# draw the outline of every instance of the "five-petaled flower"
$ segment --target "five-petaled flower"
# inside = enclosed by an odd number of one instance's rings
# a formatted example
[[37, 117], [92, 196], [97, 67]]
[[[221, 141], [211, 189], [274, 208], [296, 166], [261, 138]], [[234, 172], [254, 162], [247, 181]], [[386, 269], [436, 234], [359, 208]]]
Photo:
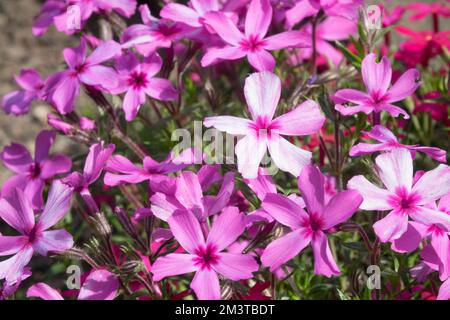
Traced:
[[388, 215], [374, 224], [375, 232], [382, 242], [393, 241], [400, 238], [407, 230], [408, 226], [408, 217], [420, 222], [429, 221], [428, 219], [436, 216], [436, 211], [429, 208], [427, 205], [439, 199], [450, 191], [450, 168], [446, 165], [442, 164], [432, 170], [427, 172], [414, 183], [413, 178], [413, 160], [410, 152], [405, 149], [395, 149], [390, 152], [379, 155], [376, 159], [377, 174], [387, 189], [382, 189], [368, 181], [365, 177], [361, 175], [353, 177], [348, 183], [348, 188], [358, 190], [364, 199], [360, 209], [369, 210], [390, 211]]
[[35, 142], [35, 156], [33, 160], [29, 152], [23, 145], [14, 143], [4, 148], [0, 154], [0, 158], [5, 166], [16, 174], [8, 179], [3, 185], [1, 191], [1, 196], [6, 197], [16, 188], [22, 189], [27, 197], [31, 202], [34, 209], [41, 209], [43, 201], [42, 198], [42, 192], [45, 186], [46, 181], [60, 174], [69, 172], [72, 166], [72, 162], [70, 158], [64, 155], [59, 154], [52, 156], [49, 155], [50, 148], [54, 143], [56, 136], [56, 131], [43, 130], [38, 135]]
[[[413, 94], [420, 85], [419, 78], [420, 74], [417, 69], [409, 69], [398, 79], [394, 85], [390, 88], [392, 73], [391, 65], [387, 57], [383, 57], [379, 63], [376, 62], [376, 55], [372, 53], [365, 57], [362, 62], [361, 69], [363, 81], [368, 91], [367, 93], [354, 89], [343, 89], [336, 92], [333, 99], [337, 104], [335, 108], [343, 115], [347, 116], [361, 112], [368, 114], [375, 112], [387, 111], [392, 117], [398, 117], [401, 113], [407, 120], [409, 117], [408, 113], [401, 108], [392, 104], [394, 102], [400, 101]], [[356, 106], [345, 106], [341, 104], [347, 102], [354, 104]]]
[[310, 165], [304, 168], [298, 180], [298, 185], [306, 205], [307, 212], [296, 202], [280, 194], [267, 194], [262, 204], [263, 209], [280, 223], [290, 228], [292, 231], [268, 245], [261, 256], [262, 264], [269, 267], [272, 272], [288, 261], [299, 254], [311, 242], [314, 256], [314, 272], [328, 277], [338, 275], [340, 271], [331, 253], [326, 233], [335, 226], [349, 219], [358, 209], [363, 200], [360, 194], [354, 190], [343, 191], [331, 198], [327, 204], [325, 198], [324, 176], [316, 166]]
[[65, 216], [69, 209], [73, 191], [71, 188], [59, 181], [54, 181], [50, 189], [48, 199], [41, 215], [36, 222], [35, 213], [32, 208], [31, 203], [22, 190], [16, 188], [8, 198], [0, 199], [0, 218], [4, 220], [7, 224], [19, 232], [21, 236], [0, 236], [0, 256], [4, 256], [13, 255], [13, 257], [0, 262], [0, 279], [5, 279], [9, 282], [14, 281], [21, 276], [25, 268], [31, 259], [34, 251], [45, 257], [49, 252], [63, 252], [69, 249], [73, 246], [73, 240], [71, 235], [64, 229], [52, 230], [47, 230], [59, 222]]
[[166, 277], [195, 272], [195, 276], [190, 284], [199, 299], [220, 299], [221, 295], [218, 273], [227, 279], [235, 281], [253, 278], [253, 272], [258, 271], [258, 265], [252, 255], [223, 252], [226, 248], [234, 242], [245, 230], [245, 216], [235, 207], [227, 207], [215, 220], [206, 240], [199, 222], [193, 213], [187, 210], [177, 210], [168, 219], [169, 226], [175, 238], [188, 253], [186, 254], [172, 253], [157, 259], [151, 270], [154, 276], [154, 280], [158, 281]]
[[207, 12], [204, 17], [206, 24], [216, 31], [219, 36], [226, 43], [225, 47], [218, 48], [216, 47], [210, 48], [202, 59], [201, 64], [205, 67], [223, 60], [235, 60], [247, 56], [250, 64], [258, 71], [273, 71], [275, 64], [275, 58], [266, 50], [278, 50], [291, 47], [309, 47], [311, 41], [300, 31], [289, 31], [266, 37], [272, 18], [272, 8], [269, 0], [252, 0], [248, 9], [245, 21], [245, 33], [241, 32], [229, 16], [222, 12]]
[[246, 80], [244, 91], [252, 120], [230, 116], [206, 117], [203, 124], [207, 127], [212, 127], [230, 134], [244, 136], [237, 144], [235, 150], [238, 161], [238, 169], [244, 178], [251, 179], [256, 178], [260, 162], [268, 149], [274, 162], [279, 169], [289, 172], [295, 176], [299, 175], [302, 168], [310, 163], [312, 154], [295, 146], [279, 135], [296, 136], [310, 135], [317, 132], [323, 126], [325, 119], [317, 103], [311, 100], [307, 100], [291, 111], [274, 119], [274, 115], [281, 95], [281, 81], [275, 74], [267, 71], [250, 75]]

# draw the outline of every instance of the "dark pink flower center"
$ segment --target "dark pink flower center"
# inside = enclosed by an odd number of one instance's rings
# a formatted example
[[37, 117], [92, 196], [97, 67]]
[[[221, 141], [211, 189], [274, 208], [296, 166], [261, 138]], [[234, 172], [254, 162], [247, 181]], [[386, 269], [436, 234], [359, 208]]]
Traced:
[[373, 91], [370, 96], [371, 96], [372, 102], [372, 104], [376, 106], [376, 105], [380, 105], [385, 103], [387, 99], [387, 95], [378, 91]]
[[305, 228], [309, 230], [310, 232], [314, 233], [323, 229], [324, 223], [324, 221], [323, 221], [318, 213], [311, 213], [309, 219], [308, 219], [301, 221], [300, 225]]
[[144, 88], [148, 85], [148, 82], [146, 73], [133, 71], [135, 72], [132, 72], [128, 80], [128, 84], [135, 89], [139, 89]]
[[194, 264], [202, 269], [211, 269], [212, 266], [218, 263], [219, 259], [218, 252], [215, 246], [210, 244], [209, 244], [205, 247], [199, 247], [195, 252], [196, 257], [194, 259]]
[[28, 171], [28, 177], [31, 179], [35, 179], [39, 177], [42, 171], [42, 169], [39, 163], [34, 163], [30, 165]]
[[181, 31], [181, 30], [178, 26], [174, 25], [171, 25], [161, 24], [159, 25], [158, 25], [157, 29], [163, 37], [170, 38], [172, 37]]
[[444, 235], [446, 232], [445, 228], [439, 225], [435, 224], [428, 227], [427, 231], [428, 233], [432, 233], [438, 235]]
[[85, 70], [86, 72], [87, 65], [86, 63], [82, 63], [82, 64], [77, 65], [74, 70], [74, 74], [77, 75], [83, 73]]
[[395, 195], [391, 195], [388, 200], [389, 204], [399, 211], [407, 214], [408, 212], [409, 211], [414, 210], [415, 206], [416, 208], [421, 197], [416, 193], [409, 193], [407, 189], [404, 187], [400, 187], [396, 189]]
[[256, 135], [259, 137], [263, 137], [266, 136], [270, 138], [273, 132], [272, 131], [279, 129], [279, 125], [274, 121], [273, 121], [266, 116], [261, 116], [259, 117], [258, 117], [256, 121], [255, 121], [250, 124], [250, 128], [256, 131]]
[[241, 40], [239, 44], [241, 48], [245, 51], [255, 52], [261, 49], [265, 46], [266, 42], [264, 39], [259, 39], [259, 36], [255, 35], [251, 35], [246, 39]]
[[31, 243], [32, 244], [38, 240], [38, 238], [42, 236], [42, 232], [37, 228], [35, 227], [28, 233], [29, 243]]

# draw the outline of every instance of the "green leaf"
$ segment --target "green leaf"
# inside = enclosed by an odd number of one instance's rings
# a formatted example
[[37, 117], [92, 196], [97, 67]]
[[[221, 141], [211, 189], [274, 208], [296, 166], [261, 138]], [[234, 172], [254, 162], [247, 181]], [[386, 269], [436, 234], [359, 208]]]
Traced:
[[342, 300], [351, 300], [349, 296], [342, 292], [340, 289], [336, 288], [338, 295], [341, 301]]
[[348, 61], [359, 70], [361, 69], [361, 65], [362, 59], [358, 56], [353, 53], [343, 44], [339, 41], [335, 41], [336, 44], [338, 48], [344, 55], [347, 60]]

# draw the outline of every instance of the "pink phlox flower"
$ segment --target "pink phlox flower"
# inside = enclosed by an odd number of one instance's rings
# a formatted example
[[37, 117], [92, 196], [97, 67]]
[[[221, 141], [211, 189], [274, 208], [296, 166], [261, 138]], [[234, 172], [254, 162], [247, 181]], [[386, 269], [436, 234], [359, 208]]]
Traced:
[[[343, 54], [329, 43], [338, 40], [344, 40], [348, 39], [350, 35], [355, 33], [357, 29], [357, 22], [340, 17], [329, 17], [319, 24], [318, 25], [316, 31], [316, 48], [317, 52], [329, 60], [335, 65], [339, 64], [343, 58]], [[311, 48], [300, 49], [299, 56], [303, 59], [309, 59], [313, 53]], [[312, 28], [309, 24], [302, 29], [308, 37], [310, 39], [312, 39]]]
[[49, 102], [55, 106], [59, 113], [66, 114], [73, 111], [75, 99], [79, 95], [81, 84], [97, 87], [107, 91], [115, 88], [118, 84], [118, 75], [114, 69], [101, 64], [115, 57], [121, 52], [121, 48], [119, 44], [112, 40], [103, 42], [92, 52], [90, 56], [87, 56], [87, 51], [86, 40], [82, 38], [79, 46], [75, 48], [67, 48], [63, 50], [64, 58], [68, 66], [67, 70], [55, 74], [47, 79], [45, 91]]
[[281, 81], [275, 74], [266, 71], [250, 75], [245, 81], [244, 93], [252, 119], [248, 119], [231, 116], [206, 117], [203, 124], [207, 127], [212, 127], [229, 134], [243, 136], [236, 145], [235, 152], [237, 156], [238, 170], [245, 179], [253, 179], [257, 177], [259, 166], [268, 148], [271, 157], [277, 167], [282, 170], [289, 172], [295, 176], [299, 175], [302, 168], [311, 162], [312, 153], [299, 148], [279, 135], [296, 136], [310, 135], [317, 132], [324, 124], [325, 118], [321, 113], [320, 108], [317, 103], [311, 100], [307, 100], [289, 112], [274, 119], [275, 112], [281, 95]]
[[406, 9], [404, 6], [398, 5], [389, 10], [384, 6], [384, 5], [380, 4], [377, 6], [381, 7], [382, 11], [383, 19], [383, 25], [384, 27], [388, 27], [397, 24], [402, 19], [404, 14], [405, 14]]
[[41, 209], [42, 205], [42, 194], [46, 181], [60, 174], [69, 172], [72, 166], [71, 158], [60, 154], [51, 156], [49, 153], [51, 147], [54, 143], [56, 136], [55, 131], [42, 130], [38, 135], [35, 142], [35, 157], [33, 159], [29, 152], [23, 145], [14, 143], [4, 148], [0, 154], [0, 158], [4, 166], [16, 174], [9, 178], [3, 185], [1, 191], [1, 196], [6, 197], [16, 188], [20, 188], [31, 202], [34, 209]]
[[296, 256], [307, 246], [311, 243], [314, 256], [314, 272], [327, 277], [338, 275], [340, 271], [332, 255], [328, 242], [327, 233], [335, 226], [349, 219], [358, 209], [363, 200], [360, 194], [354, 190], [341, 191], [326, 204], [325, 199], [324, 176], [316, 166], [310, 165], [304, 168], [298, 179], [298, 185], [306, 206], [307, 212], [294, 201], [280, 194], [267, 194], [262, 204], [263, 209], [271, 215], [275, 220], [291, 229], [287, 234], [277, 239], [267, 246], [261, 257], [262, 265], [269, 266], [271, 273]]
[[395, 58], [404, 62], [406, 66], [414, 67], [420, 64], [427, 68], [429, 60], [441, 54], [444, 48], [450, 49], [450, 31], [446, 30], [441, 32], [435, 32], [426, 30], [424, 31], [416, 31], [403, 26], [398, 26], [394, 29], [399, 33], [408, 36], [408, 39], [400, 44], [400, 48], [395, 52], [394, 56]]
[[390, 151], [397, 148], [404, 148], [411, 151], [414, 158], [416, 152], [423, 152], [436, 160], [445, 163], [447, 151], [433, 147], [423, 147], [416, 145], [407, 145], [400, 143], [395, 135], [388, 129], [380, 125], [376, 125], [368, 132], [364, 131], [363, 133], [366, 137], [381, 142], [376, 144], [363, 143], [359, 143], [351, 148], [349, 155], [353, 157], [356, 157], [383, 151]]
[[450, 126], [450, 120], [448, 116], [448, 109], [445, 103], [440, 101], [442, 97], [438, 91], [432, 91], [427, 93], [423, 95], [423, 100], [420, 101], [418, 100], [413, 111], [413, 114], [423, 113], [427, 112], [431, 114], [432, 119], [445, 124], [446, 126]]
[[39, 100], [43, 98], [44, 81], [41, 77], [38, 72], [33, 69], [22, 69], [19, 76], [15, 76], [15, 81], [23, 90], [14, 91], [4, 96], [2, 100], [2, 107], [6, 114], [22, 115], [28, 113], [30, 105], [34, 100]]
[[409, 217], [416, 221], [426, 225], [433, 224], [439, 225], [447, 230], [450, 230], [450, 216], [436, 210], [430, 209], [428, 204], [438, 200], [450, 191], [450, 169], [447, 165], [441, 164], [436, 168], [423, 174], [414, 184], [413, 179], [413, 160], [410, 152], [405, 149], [395, 149], [390, 152], [381, 154], [376, 159], [376, 167], [378, 175], [386, 188], [386, 190], [374, 185], [361, 175], [353, 177], [348, 183], [348, 188], [358, 190], [364, 199], [360, 209], [369, 210], [389, 211], [388, 215], [374, 224], [375, 232], [382, 242], [395, 241], [408, 231]]
[[143, 160], [143, 167], [136, 165], [122, 155], [114, 155], [109, 159], [105, 168], [107, 172], [104, 178], [104, 183], [109, 186], [116, 186], [125, 183], [137, 184], [142, 182], [155, 180], [156, 183], [161, 180], [164, 181], [168, 178], [165, 175], [179, 171], [194, 163], [195, 161], [195, 154], [193, 149], [188, 149], [177, 155], [175, 152], [171, 152], [164, 161], [159, 162], [148, 156]]
[[176, 184], [169, 190], [165, 192], [156, 192], [150, 199], [152, 212], [157, 217], [165, 221], [177, 210], [189, 210], [194, 213], [197, 218], [200, 222], [204, 222], [210, 216], [219, 213], [226, 207], [230, 205], [230, 199], [233, 193], [234, 187], [234, 173], [229, 172], [224, 175], [222, 183], [217, 195], [214, 196], [202, 194], [208, 189], [205, 184], [205, 179], [199, 174], [189, 171], [184, 171], [176, 178]]
[[143, 24], [134, 24], [127, 28], [123, 33], [121, 37], [122, 48], [127, 49], [134, 47], [136, 47], [137, 51], [146, 57], [160, 48], [169, 48], [177, 41], [187, 36], [195, 29], [184, 23], [173, 22], [165, 19], [158, 19], [152, 16], [147, 5], [143, 5], [139, 7]]
[[115, 145], [111, 144], [105, 147], [104, 143], [100, 142], [91, 146], [90, 150], [85, 162], [84, 168], [82, 173], [78, 172], [74, 172], [62, 180], [65, 183], [74, 188], [74, 191], [80, 193], [81, 196], [93, 213], [98, 212], [98, 207], [89, 190], [89, 186], [95, 182], [100, 176], [108, 161], [115, 149]]
[[[367, 93], [352, 89], [343, 89], [336, 92], [333, 99], [337, 104], [335, 108], [344, 116], [352, 115], [361, 112], [368, 114], [375, 112], [387, 111], [392, 117], [398, 117], [401, 113], [405, 119], [409, 119], [408, 113], [399, 107], [391, 104], [394, 102], [400, 101], [413, 94], [420, 85], [419, 78], [421, 73], [416, 69], [409, 69], [396, 81], [394, 85], [390, 88], [392, 73], [391, 65], [387, 57], [383, 57], [379, 63], [376, 62], [376, 54], [373, 53], [366, 56], [362, 62], [361, 70], [363, 80], [368, 92]], [[346, 107], [341, 103], [347, 102], [357, 105]]]
[[9, 282], [14, 281], [20, 277], [31, 259], [34, 252], [36, 252], [43, 256], [47, 256], [48, 252], [60, 253], [70, 249], [73, 245], [73, 240], [71, 235], [64, 229], [52, 230], [48, 230], [62, 220], [70, 208], [70, 202], [73, 190], [69, 187], [59, 181], [54, 181], [50, 189], [48, 199], [41, 215], [36, 219], [30, 200], [26, 196], [23, 191], [17, 188], [6, 198], [0, 199], [0, 218], [10, 226], [21, 234], [20, 236], [0, 236], [0, 256], [13, 256], [0, 262], [0, 279], [5, 279]]
[[[225, 9], [219, 0], [190, 0], [188, 5], [184, 5], [176, 3], [169, 3], [164, 6], [159, 14], [162, 18], [176, 22], [183, 23], [190, 26], [194, 28], [201, 28], [206, 27], [208, 30], [208, 27], [205, 23], [205, 14], [209, 12], [216, 12], [220, 11], [224, 12], [224, 8]], [[226, 14], [233, 18], [233, 12], [226, 12]]]
[[209, 12], [205, 14], [205, 21], [218, 35], [227, 44], [222, 48], [214, 47], [208, 49], [201, 62], [202, 66], [205, 67], [223, 60], [236, 60], [247, 56], [249, 63], [258, 71], [266, 70], [271, 71], [275, 68], [275, 58], [267, 51], [278, 50], [293, 47], [306, 47], [310, 46], [310, 42], [301, 31], [289, 31], [266, 37], [272, 18], [272, 8], [269, 0], [252, 0], [248, 9], [245, 21], [245, 33], [241, 32], [235, 22], [228, 16], [222, 12]]
[[10, 282], [6, 281], [5, 280], [2, 286], [0, 286], [0, 301], [5, 300], [14, 295], [19, 288], [23, 281], [30, 277], [32, 274], [30, 268], [26, 267], [23, 271], [22, 275], [15, 280]]
[[122, 93], [126, 92], [123, 103], [123, 108], [125, 112], [125, 117], [127, 121], [131, 121], [136, 117], [141, 105], [145, 103], [147, 99], [146, 96], [159, 100], [174, 100], [178, 97], [178, 93], [169, 80], [161, 78], [155, 76], [161, 69], [163, 63], [161, 57], [156, 53], [151, 54], [141, 62], [133, 53], [123, 55], [116, 60], [116, 69], [119, 75], [119, 83], [117, 87], [110, 92], [114, 94]]
[[409, 18], [410, 21], [414, 21], [421, 20], [425, 18], [431, 14], [441, 16], [445, 18], [450, 17], [450, 7], [443, 3], [437, 2], [429, 3], [419, 2], [415, 2], [405, 6], [406, 9], [413, 11], [413, 14]]
[[343, 18], [349, 21], [356, 22], [358, 17], [358, 6], [363, 2], [359, 0], [320, 1], [312, 0], [297, 0], [293, 6], [285, 12], [286, 21], [286, 25], [289, 29], [293, 27], [305, 18], [315, 15], [322, 9], [323, 9], [328, 17], [333, 17]]
[[393, 242], [393, 250], [400, 252], [410, 252], [416, 249], [419, 245], [421, 240], [425, 238], [430, 238], [431, 246], [433, 249], [436, 256], [434, 260], [437, 267], [435, 270], [439, 271], [441, 280], [447, 279], [450, 275], [450, 194], [448, 194], [441, 198], [438, 205], [434, 203], [427, 205], [432, 211], [425, 216], [415, 217], [419, 222], [410, 221], [406, 232], [398, 239]]
[[[79, 291], [77, 298], [79, 300], [114, 300], [118, 293], [119, 285], [119, 281], [116, 275], [104, 269], [98, 269], [91, 272], [85, 280]], [[64, 300], [63, 296], [55, 289], [44, 283], [40, 282], [31, 286], [27, 291], [27, 297], [36, 297], [45, 300]]]
[[[441, 260], [438, 255], [435, 249], [432, 245], [426, 245], [422, 250], [421, 255], [422, 261], [418, 265], [411, 269], [411, 275], [419, 281], [425, 281], [429, 274], [435, 271], [439, 271], [440, 269]], [[437, 300], [446, 300], [450, 299], [450, 277], [445, 277], [441, 272], [440, 276], [442, 283], [438, 293]]]
[[227, 207], [214, 221], [211, 229], [205, 240], [198, 218], [191, 211], [183, 210], [177, 210], [169, 217], [168, 222], [175, 238], [187, 252], [182, 254], [171, 254], [158, 258], [152, 267], [152, 271], [155, 281], [159, 281], [167, 277], [196, 272], [190, 286], [194, 291], [198, 299], [212, 299], [217, 300], [221, 298], [221, 292], [218, 274], [233, 281], [253, 278], [253, 272], [258, 271], [258, 264], [251, 255], [235, 253], [229, 253], [224, 250], [235, 241], [245, 230], [245, 217], [236, 207]]
[[112, 11], [126, 17], [131, 17], [135, 12], [137, 4], [136, 0], [47, 0], [42, 7], [40, 13], [37, 15], [33, 24], [33, 34], [36, 36], [41, 36], [46, 33], [49, 27], [53, 24], [59, 32], [63, 32], [69, 35], [81, 31], [88, 20], [94, 13], [103, 14], [107, 14]]

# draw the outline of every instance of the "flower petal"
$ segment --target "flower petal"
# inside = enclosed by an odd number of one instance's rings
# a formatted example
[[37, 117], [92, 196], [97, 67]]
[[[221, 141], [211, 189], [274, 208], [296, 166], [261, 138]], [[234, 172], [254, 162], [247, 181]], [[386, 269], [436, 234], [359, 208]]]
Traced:
[[42, 162], [41, 174], [41, 178], [45, 180], [55, 176], [56, 175], [63, 173], [68, 173], [70, 170], [72, 166], [72, 162], [70, 158], [66, 156], [62, 155], [56, 155]]
[[240, 213], [238, 207], [226, 207], [223, 211], [214, 221], [213, 225], [208, 235], [207, 244], [213, 244], [219, 252], [228, 247], [231, 244], [244, 232], [246, 224], [244, 215]]
[[321, 129], [326, 119], [322, 114], [319, 106], [315, 101], [307, 100], [291, 111], [273, 120], [278, 128], [278, 132], [283, 135], [289, 135], [296, 136], [309, 135], [315, 133]]
[[15, 254], [23, 248], [28, 242], [28, 237], [24, 236], [4, 236], [0, 235], [0, 256], [6, 256]]
[[277, 193], [277, 189], [275, 184], [269, 172], [264, 168], [259, 168], [257, 178], [253, 179], [245, 179], [244, 181], [257, 196], [261, 201], [264, 200], [265, 196], [269, 193]]
[[315, 213], [321, 215], [323, 212], [324, 204], [324, 177], [317, 166], [313, 165], [307, 165], [303, 170], [301, 174], [298, 178], [298, 185], [301, 195], [304, 200], [309, 213], [310, 214]]
[[259, 51], [249, 52], [247, 53], [247, 57], [250, 64], [251, 65], [258, 71], [272, 71], [274, 68], [276, 63], [275, 59], [272, 55], [272, 54], [264, 50], [257, 50]]
[[261, 116], [265, 116], [268, 120], [272, 120], [274, 114], [281, 96], [281, 80], [274, 74], [265, 70], [265, 72], [254, 73], [247, 77], [245, 82], [244, 91], [245, 97], [250, 111], [254, 120]]
[[94, 86], [98, 85], [104, 88], [109, 89], [114, 89], [119, 85], [119, 80], [117, 72], [112, 68], [100, 65], [89, 66], [84, 72], [79, 75], [80, 80], [87, 85]]
[[339, 275], [340, 270], [335, 261], [333, 256], [332, 256], [327, 237], [322, 231], [317, 231], [314, 235], [311, 241], [314, 257], [314, 273], [318, 275], [323, 275], [326, 277], [330, 277], [334, 275]]
[[251, 123], [250, 119], [240, 118], [232, 116], [218, 116], [216, 117], [208, 117], [204, 119], [203, 123], [205, 127], [213, 127], [220, 131], [225, 132], [229, 134], [236, 135], [247, 135], [250, 131], [249, 127]]
[[260, 40], [266, 35], [272, 19], [272, 7], [269, 0], [252, 0], [249, 7], [247, 11], [245, 22], [245, 33], [247, 37], [252, 36], [259, 36]]
[[148, 84], [145, 90], [146, 94], [155, 99], [166, 101], [175, 100], [178, 96], [178, 91], [174, 87], [170, 81], [166, 79], [158, 78], [155, 77], [150, 79]]
[[181, 22], [193, 27], [201, 27], [202, 25], [199, 20], [200, 16], [196, 11], [184, 5], [179, 4], [175, 3], [167, 3], [163, 8], [160, 13], [161, 17], [172, 21]]
[[388, 198], [391, 194], [388, 190], [382, 189], [369, 182], [364, 176], [360, 175], [352, 178], [348, 183], [347, 187], [350, 189], [356, 190], [363, 196], [363, 201], [360, 208], [364, 210], [390, 210], [394, 208], [388, 203]]
[[361, 69], [363, 80], [370, 94], [375, 93], [383, 95], [385, 94], [390, 84], [392, 75], [392, 70], [391, 65], [387, 57], [383, 57], [379, 63], [376, 62], [377, 57], [375, 53], [371, 53], [364, 58], [362, 62]]
[[5, 199], [0, 199], [0, 217], [9, 225], [18, 231], [23, 234], [27, 234], [34, 228], [35, 222], [34, 213], [29, 199], [27, 198], [22, 190], [16, 188], [10, 192], [9, 198]]
[[431, 239], [431, 245], [434, 249], [436, 253], [439, 258], [439, 275], [441, 280], [444, 280], [450, 277], [450, 245], [449, 234], [442, 232], [433, 232]]
[[410, 69], [403, 73], [402, 75], [395, 83], [387, 93], [388, 97], [388, 102], [393, 102], [400, 101], [413, 94], [421, 84], [418, 80], [420, 77], [420, 72], [416, 69]]
[[304, 167], [311, 163], [312, 153], [308, 151], [302, 149], [296, 146], [285, 139], [274, 133], [270, 138], [268, 142], [268, 146], [270, 155], [276, 166], [283, 171], [289, 172], [296, 177], [298, 177]]
[[242, 254], [226, 253], [223, 252], [218, 254], [219, 258], [219, 262], [215, 265], [213, 267], [214, 270], [222, 275], [226, 278], [231, 280], [236, 281], [243, 279], [249, 279], [253, 278], [253, 273], [259, 270], [259, 266], [254, 257], [250, 255], [246, 254]]
[[6, 260], [0, 262], [0, 279], [4, 279], [8, 282], [15, 282], [24, 273], [24, 269], [28, 264], [31, 259], [33, 254], [33, 250], [31, 246], [24, 246], [17, 254], [10, 258]]
[[393, 241], [391, 248], [395, 251], [401, 253], [408, 253], [416, 250], [420, 244], [421, 240], [425, 237], [427, 232], [428, 226], [414, 221], [408, 221], [408, 227], [405, 233], [399, 238]]
[[35, 161], [39, 163], [48, 158], [49, 152], [49, 151], [55, 140], [56, 136], [56, 132], [54, 131], [46, 130], [42, 130], [38, 135], [35, 142]]
[[265, 43], [266, 43], [264, 47], [267, 50], [278, 50], [286, 48], [304, 48], [311, 47], [311, 40], [304, 32], [300, 31], [287, 31], [268, 37], [264, 39]]
[[211, 269], [205, 269], [201, 270], [198, 270], [195, 275], [192, 281], [190, 286], [194, 291], [196, 295], [199, 300], [220, 300], [221, 294], [220, 286], [218, 277], [215, 271]]
[[426, 207], [417, 207], [409, 213], [411, 218], [415, 220], [428, 226], [437, 226], [447, 232], [450, 232], [450, 215], [440, 211], [431, 209]]
[[228, 43], [234, 46], [239, 46], [239, 43], [244, 37], [235, 24], [228, 16], [221, 12], [209, 12], [204, 15], [205, 21], [212, 29], [214, 29], [221, 38]]
[[64, 300], [64, 299], [59, 292], [46, 284], [41, 282], [33, 285], [27, 290], [26, 295], [28, 298], [35, 297], [40, 298], [44, 300]]
[[235, 152], [237, 157], [238, 166], [238, 170], [244, 178], [251, 179], [257, 177], [258, 171], [259, 166], [266, 152], [267, 148], [266, 140], [259, 139], [255, 136], [253, 134], [249, 134], [244, 137], [238, 141], [235, 148]]
[[392, 150], [392, 146], [388, 144], [384, 143], [376, 144], [363, 143], [359, 143], [355, 145], [350, 149], [349, 154], [352, 157], [357, 157], [382, 151], [388, 151]]
[[121, 50], [122, 50], [120, 45], [116, 42], [112, 40], [110, 40], [102, 43], [96, 48], [88, 58], [86, 62], [92, 65], [96, 65], [104, 62], [113, 58], [119, 54], [120, 54]]
[[30, 166], [34, 162], [30, 154], [26, 148], [22, 145], [13, 143], [11, 145], [4, 148], [0, 154], [0, 158], [2, 161], [4, 166], [10, 170], [18, 174], [24, 174], [28, 171]]
[[191, 211], [183, 210], [176, 210], [168, 219], [168, 223], [172, 232], [174, 236], [180, 244], [187, 252], [191, 253], [195, 253], [196, 249], [200, 246], [205, 245], [203, 234], [198, 220]]
[[195, 266], [194, 260], [195, 256], [188, 254], [183, 254], [173, 253], [158, 258], [152, 266], [151, 269], [152, 274], [155, 281], [159, 281], [167, 277], [179, 275], [194, 272], [198, 270], [197, 266]]
[[393, 211], [382, 219], [378, 221], [373, 225], [375, 232], [380, 239], [383, 243], [394, 240], [398, 239], [407, 231], [408, 225], [408, 215], [399, 212]]
[[402, 114], [404, 119], [409, 119], [410, 117], [408, 113], [406, 111], [399, 107], [391, 104], [386, 103], [378, 106], [377, 107], [375, 110], [379, 112], [383, 110], [387, 112], [393, 117], [397, 117]]
[[197, 176], [194, 172], [188, 171], [184, 171], [177, 179], [175, 196], [180, 203], [182, 203], [184, 207], [190, 210], [195, 213], [200, 210], [201, 215], [204, 211], [203, 202], [202, 203], [203, 194], [201, 186]]
[[51, 185], [47, 201], [42, 214], [39, 219], [38, 224], [41, 230], [46, 230], [51, 227], [58, 223], [66, 214], [70, 208], [70, 202], [72, 198], [73, 193], [73, 189], [60, 181], [56, 180]]
[[340, 104], [336, 104], [338, 105], [335, 105], [335, 110], [339, 111], [342, 115], [347, 116], [353, 115], [362, 112], [368, 115], [369, 114], [373, 112], [373, 107], [365, 105], [361, 105], [353, 106], [348, 107]]
[[106, 270], [100, 270], [102, 269], [93, 271], [89, 274], [80, 290], [78, 297], [79, 300], [113, 300], [117, 296], [117, 292], [120, 286], [118, 278], [112, 273]]
[[304, 229], [298, 229], [293, 231], [282, 237], [277, 239], [268, 245], [261, 256], [261, 260], [264, 266], [269, 266], [271, 272], [277, 269], [283, 264], [290, 260], [300, 253], [311, 241], [311, 236], [306, 233]]
[[361, 105], [368, 103], [370, 98], [367, 93], [365, 93], [355, 89], [341, 89], [336, 92], [333, 97], [333, 101], [337, 103], [350, 102]]
[[282, 224], [294, 229], [300, 228], [300, 224], [302, 220], [309, 219], [308, 214], [296, 203], [290, 199], [282, 195], [273, 193], [271, 194], [267, 194], [262, 204], [262, 208], [276, 220]]
[[409, 192], [412, 186], [413, 178], [413, 161], [410, 152], [405, 149], [395, 149], [390, 152], [382, 154], [377, 157], [375, 161], [377, 166], [379, 176], [389, 191], [395, 192], [397, 188], [405, 187]]
[[358, 209], [363, 201], [363, 199], [359, 192], [355, 190], [348, 190], [339, 193], [332, 198], [328, 203], [324, 209], [323, 219], [324, 221], [323, 230], [326, 230], [349, 219]]
[[414, 185], [412, 191], [420, 195], [421, 198], [419, 204], [426, 204], [435, 201], [444, 196], [450, 192], [450, 167], [446, 165], [442, 164], [436, 168], [432, 170], [425, 173]]
[[439, 290], [439, 291], [438, 295], [436, 299], [439, 300], [449, 300], [450, 298], [450, 278], [443, 282], [442, 284]]
[[48, 252], [59, 253], [64, 252], [73, 247], [74, 242], [72, 237], [65, 229], [56, 230], [46, 231], [43, 232], [41, 237], [37, 238], [39, 239], [33, 243], [33, 249], [41, 255], [43, 256], [47, 256]]
[[239, 47], [226, 46], [224, 47], [212, 47], [207, 49], [206, 54], [202, 58], [201, 63], [202, 67], [206, 67], [210, 65], [215, 64], [224, 60], [236, 60], [242, 58], [246, 56], [246, 52]]

